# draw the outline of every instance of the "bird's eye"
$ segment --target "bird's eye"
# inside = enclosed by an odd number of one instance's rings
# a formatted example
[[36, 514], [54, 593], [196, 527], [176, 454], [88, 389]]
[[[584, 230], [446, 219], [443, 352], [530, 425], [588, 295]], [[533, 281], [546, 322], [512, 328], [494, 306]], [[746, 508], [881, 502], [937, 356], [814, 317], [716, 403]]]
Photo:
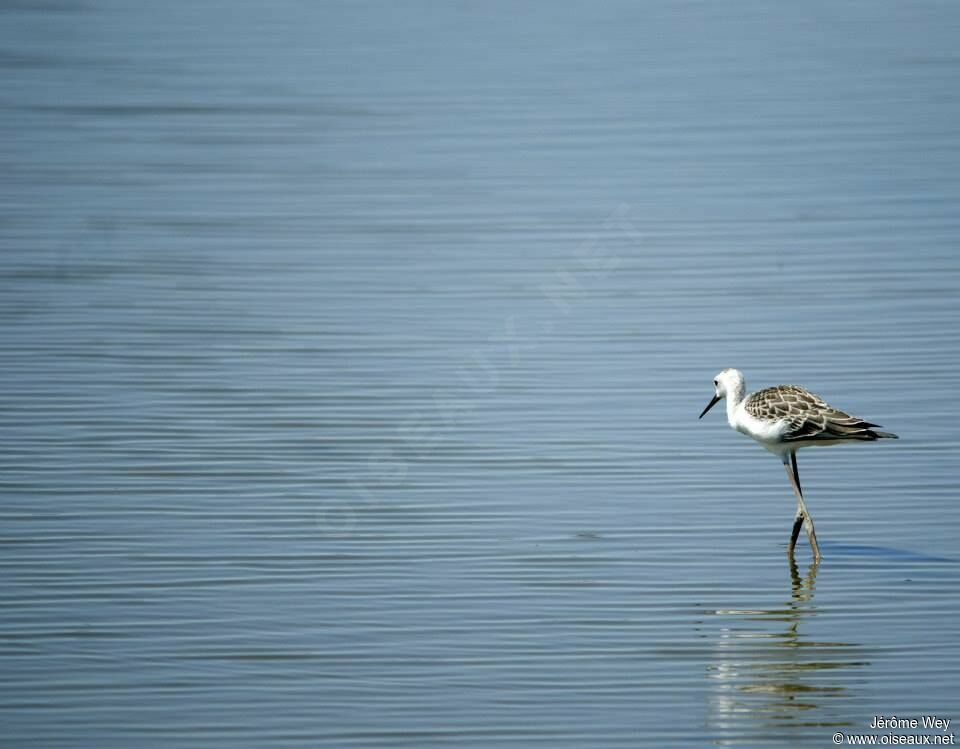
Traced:
[[718, 385], [718, 381], [716, 380], [714, 380], [713, 384], [714, 384], [716, 388]]

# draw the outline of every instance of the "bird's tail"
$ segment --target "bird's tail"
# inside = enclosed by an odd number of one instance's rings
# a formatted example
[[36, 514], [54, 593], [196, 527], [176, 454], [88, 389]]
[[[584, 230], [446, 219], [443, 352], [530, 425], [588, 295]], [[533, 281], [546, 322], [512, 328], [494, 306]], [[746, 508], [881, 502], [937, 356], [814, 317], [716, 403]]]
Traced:
[[898, 435], [893, 433], [880, 431], [872, 430], [873, 433], [877, 439], [887, 438], [892, 439], [899, 439]]

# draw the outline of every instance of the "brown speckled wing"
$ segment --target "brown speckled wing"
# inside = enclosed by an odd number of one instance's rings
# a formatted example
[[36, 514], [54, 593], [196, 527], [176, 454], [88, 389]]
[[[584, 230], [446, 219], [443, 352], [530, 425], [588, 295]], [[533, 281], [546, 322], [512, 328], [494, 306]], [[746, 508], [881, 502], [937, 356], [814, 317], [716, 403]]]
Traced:
[[748, 398], [744, 406], [746, 411], [756, 418], [771, 421], [785, 420], [788, 427], [782, 439], [786, 442], [805, 442], [851, 440], [874, 440], [881, 436], [871, 429], [877, 426], [834, 408], [818, 396], [797, 385], [782, 385], [758, 391]]

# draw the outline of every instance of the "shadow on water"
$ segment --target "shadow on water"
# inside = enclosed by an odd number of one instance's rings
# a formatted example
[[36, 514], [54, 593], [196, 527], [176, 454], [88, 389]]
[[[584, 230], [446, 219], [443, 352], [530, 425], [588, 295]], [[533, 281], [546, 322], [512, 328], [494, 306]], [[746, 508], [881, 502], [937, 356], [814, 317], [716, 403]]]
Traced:
[[881, 560], [912, 562], [955, 563], [957, 560], [949, 557], [935, 556], [909, 550], [889, 547], [833, 542], [821, 543], [825, 555], [832, 559], [837, 557], [852, 558], [865, 558]]
[[851, 698], [850, 685], [858, 681], [849, 672], [869, 666], [859, 645], [845, 642], [813, 640], [805, 631], [819, 612], [815, 600], [815, 586], [818, 564], [811, 564], [803, 576], [795, 561], [790, 560], [790, 597], [781, 606], [770, 609], [717, 610], [714, 614], [730, 621], [720, 631], [707, 672], [710, 685], [709, 723], [718, 735], [718, 743], [723, 744], [725, 736], [732, 741], [746, 733], [767, 740], [789, 740], [792, 735], [811, 727], [845, 726], [849, 723], [842, 705]]

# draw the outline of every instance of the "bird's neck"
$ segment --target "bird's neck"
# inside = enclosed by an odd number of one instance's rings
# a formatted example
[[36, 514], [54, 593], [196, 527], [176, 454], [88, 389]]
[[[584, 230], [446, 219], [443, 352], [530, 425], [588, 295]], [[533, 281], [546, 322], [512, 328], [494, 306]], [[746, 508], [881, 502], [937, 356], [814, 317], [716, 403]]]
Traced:
[[727, 394], [726, 401], [726, 405], [728, 424], [735, 425], [735, 413], [737, 408], [745, 397], [745, 385], [742, 381], [734, 385]]

